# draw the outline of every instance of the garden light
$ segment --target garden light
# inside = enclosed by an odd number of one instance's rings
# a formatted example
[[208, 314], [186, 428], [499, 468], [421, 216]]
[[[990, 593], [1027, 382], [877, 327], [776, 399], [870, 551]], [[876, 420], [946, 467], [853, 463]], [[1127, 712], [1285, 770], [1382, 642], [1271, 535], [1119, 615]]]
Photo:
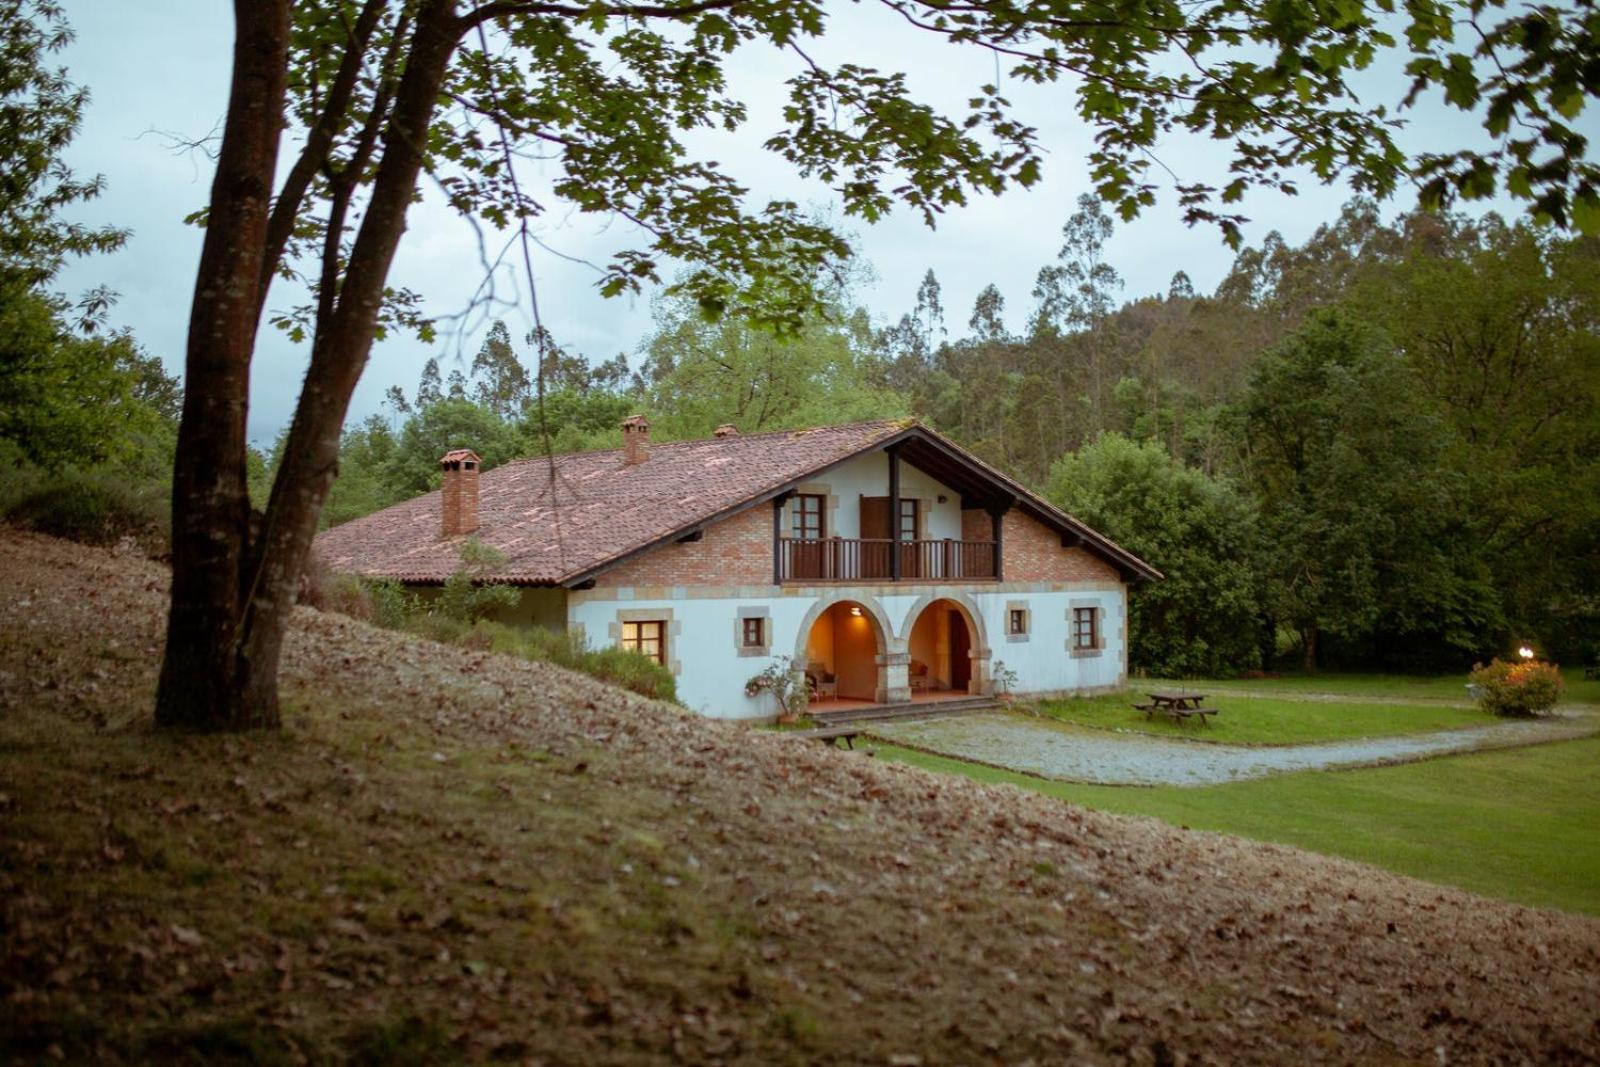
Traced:
[[1536, 654], [1534, 649], [1525, 645], [1519, 648], [1518, 652], [1521, 658], [1525, 660], [1532, 660]]

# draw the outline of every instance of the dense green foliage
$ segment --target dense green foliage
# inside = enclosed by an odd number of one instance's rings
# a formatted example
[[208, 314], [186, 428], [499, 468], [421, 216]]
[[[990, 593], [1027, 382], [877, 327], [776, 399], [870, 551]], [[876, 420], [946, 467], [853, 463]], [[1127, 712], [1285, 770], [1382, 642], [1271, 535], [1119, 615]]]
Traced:
[[1137, 442], [1117, 433], [1108, 433], [1055, 463], [1046, 489], [1051, 500], [1097, 529], [1115, 531], [1120, 544], [1160, 567], [1166, 579], [1141, 588], [1131, 602], [1131, 661], [1157, 674], [1172, 677], [1224, 673], [1259, 660], [1263, 620], [1258, 599], [1259, 583], [1253, 562], [1259, 551], [1254, 502], [1228, 478], [1212, 478], [1172, 457], [1158, 441]]
[[78, 179], [61, 159], [78, 128], [89, 95], [48, 65], [49, 57], [72, 39], [58, 7], [55, 3], [0, 0], [0, 516], [46, 533], [106, 544], [129, 536], [161, 552], [168, 523], [168, 494], [181, 392], [176, 381], [125, 332], [107, 332], [106, 319], [114, 294], [96, 288], [75, 303], [47, 288], [68, 256], [111, 250], [121, 245], [127, 233], [113, 227], [96, 228], [66, 219], [62, 212], [96, 197], [104, 186], [100, 178]]

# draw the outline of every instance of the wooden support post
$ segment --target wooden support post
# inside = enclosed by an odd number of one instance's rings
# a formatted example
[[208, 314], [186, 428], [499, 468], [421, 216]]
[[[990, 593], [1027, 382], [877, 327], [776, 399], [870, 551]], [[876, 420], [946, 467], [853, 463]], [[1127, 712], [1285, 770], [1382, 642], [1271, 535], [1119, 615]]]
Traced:
[[891, 447], [888, 451], [889, 470], [888, 475], [889, 513], [891, 545], [890, 576], [892, 581], [900, 581], [902, 566], [900, 541], [901, 531], [899, 485], [899, 462], [897, 449]]
[[992, 539], [994, 543], [994, 576], [997, 581], [1004, 580], [1003, 555], [1003, 518], [1014, 502], [1010, 496], [987, 504], [987, 510], [991, 518]]

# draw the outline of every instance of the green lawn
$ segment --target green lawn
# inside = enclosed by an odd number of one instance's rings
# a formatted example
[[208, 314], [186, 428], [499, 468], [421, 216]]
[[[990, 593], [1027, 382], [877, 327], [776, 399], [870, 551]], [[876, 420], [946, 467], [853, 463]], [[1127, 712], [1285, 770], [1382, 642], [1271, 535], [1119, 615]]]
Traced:
[[1446, 758], [1392, 767], [1286, 775], [1204, 788], [1144, 788], [1097, 786], [1048, 781], [876, 743], [878, 756], [987, 782], [1003, 782], [1105, 811], [1153, 816], [1178, 825], [1282, 843], [1371, 863], [1408, 875], [1521, 902], [1600, 914], [1600, 737]]
[[[1490, 724], [1496, 720], [1476, 708], [1451, 706], [1440, 702], [1418, 704], [1259, 698], [1220, 694], [1207, 696], [1206, 706], [1219, 709], [1206, 725], [1196, 723], [1180, 724], [1162, 715], [1149, 719], [1132, 707], [1135, 702], [1145, 702], [1145, 691], [1165, 688], [1159, 684], [1131, 686], [1127, 692], [1084, 698], [1049, 701], [1038, 706], [1038, 710], [1059, 720], [1097, 728], [1118, 728], [1169, 736], [1184, 736], [1240, 744], [1298, 744], [1363, 737], [1388, 736]], [[1183, 683], [1191, 691], [1208, 692], [1207, 683]]]
[[[1130, 679], [1130, 691], [1140, 691], [1180, 686], [1214, 692], [1234, 691], [1287, 696], [1322, 694], [1353, 698], [1380, 697], [1403, 701], [1420, 700], [1465, 701], [1467, 677], [1464, 672], [1458, 675], [1428, 676], [1362, 673], [1292, 674], [1274, 678], [1180, 680]], [[1566, 666], [1561, 670], [1567, 685], [1565, 701], [1600, 705], [1600, 680], [1585, 680], [1580, 666]]]

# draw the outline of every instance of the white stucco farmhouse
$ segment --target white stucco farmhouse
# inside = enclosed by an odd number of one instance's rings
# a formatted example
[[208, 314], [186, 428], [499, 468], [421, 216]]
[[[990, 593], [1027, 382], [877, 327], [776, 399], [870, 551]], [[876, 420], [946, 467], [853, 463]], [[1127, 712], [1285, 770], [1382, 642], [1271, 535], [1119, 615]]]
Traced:
[[891, 704], [991, 693], [998, 673], [1023, 695], [1118, 688], [1126, 680], [1128, 584], [1161, 577], [1154, 568], [921, 424], [901, 420], [742, 436], [726, 426], [714, 438], [652, 445], [644, 418], [626, 420], [623, 449], [516, 461], [486, 472], [470, 450], [444, 455], [442, 489], [324, 532], [316, 551], [335, 570], [423, 585], [439, 584], [461, 565], [455, 548], [470, 535], [501, 551], [507, 560], [489, 579], [522, 587], [519, 603], [502, 621], [574, 630], [592, 645], [617, 644], [656, 658], [674, 673], [680, 701], [707, 716], [760, 719], [776, 711], [770, 694], [745, 695], [749, 678], [783, 658], [806, 676], [820, 705]]

